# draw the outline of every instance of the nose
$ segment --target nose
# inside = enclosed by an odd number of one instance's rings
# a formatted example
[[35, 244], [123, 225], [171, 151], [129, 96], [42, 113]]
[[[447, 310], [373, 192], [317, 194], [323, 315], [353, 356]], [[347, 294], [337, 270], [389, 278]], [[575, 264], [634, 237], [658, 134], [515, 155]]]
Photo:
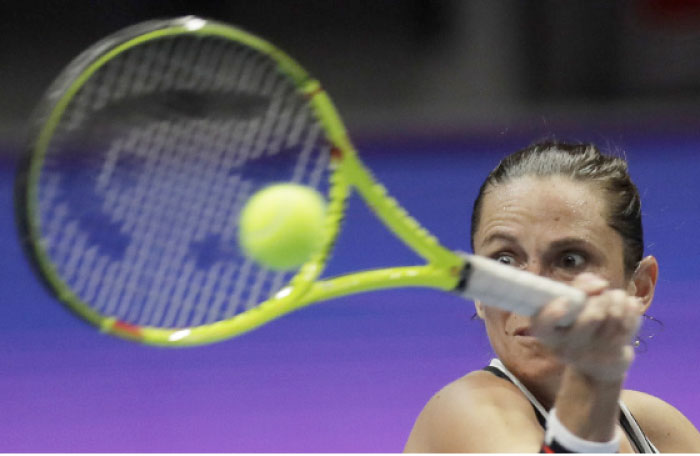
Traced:
[[545, 272], [543, 267], [542, 262], [537, 259], [531, 259], [524, 265], [523, 269], [533, 274], [541, 276], [545, 276]]

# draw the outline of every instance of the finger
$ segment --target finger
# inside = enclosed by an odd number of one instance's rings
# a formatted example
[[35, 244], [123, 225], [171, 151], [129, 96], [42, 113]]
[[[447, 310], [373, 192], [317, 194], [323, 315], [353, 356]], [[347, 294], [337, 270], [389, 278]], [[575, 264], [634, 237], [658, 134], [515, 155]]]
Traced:
[[597, 295], [609, 288], [610, 284], [607, 280], [591, 272], [585, 272], [576, 276], [571, 283], [571, 285], [584, 291], [590, 296]]
[[625, 292], [621, 290], [609, 290], [602, 294], [589, 299], [589, 302], [582, 312], [578, 320], [578, 328], [582, 335], [587, 335], [591, 337], [612, 336], [623, 331], [624, 323], [627, 311], [627, 296]]
[[567, 337], [566, 341], [554, 341], [561, 345], [564, 356], [575, 356], [576, 353], [594, 350], [603, 350], [628, 343], [630, 331], [625, 327], [627, 323], [626, 304], [627, 295], [622, 290], [609, 290], [599, 296], [594, 296], [588, 299], [583, 309], [566, 333], [552, 333], [551, 336]]
[[630, 339], [634, 338], [639, 330], [642, 323], [643, 307], [639, 299], [635, 297], [629, 297], [626, 303], [627, 307], [627, 311], [625, 323], [626, 328], [630, 334]]
[[543, 307], [531, 320], [531, 330], [535, 336], [539, 338], [545, 343], [552, 344], [556, 340], [564, 336], [568, 328], [557, 324], [570, 313], [570, 304], [566, 298], [562, 297], [553, 300]]
[[610, 290], [599, 296], [590, 299], [590, 303], [582, 314], [577, 329], [577, 334], [590, 337], [592, 341], [611, 344], [626, 344], [632, 340], [638, 329], [640, 321], [639, 305], [636, 298], [630, 297], [622, 290]]

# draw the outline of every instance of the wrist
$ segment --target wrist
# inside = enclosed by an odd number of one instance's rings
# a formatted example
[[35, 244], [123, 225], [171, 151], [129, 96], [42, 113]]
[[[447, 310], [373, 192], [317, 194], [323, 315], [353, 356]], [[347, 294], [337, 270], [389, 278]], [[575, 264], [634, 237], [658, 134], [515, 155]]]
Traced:
[[634, 358], [634, 348], [630, 345], [626, 345], [617, 350], [612, 349], [608, 354], [607, 359], [579, 359], [570, 363], [568, 366], [577, 372], [593, 381], [604, 383], [608, 383], [623, 382]]
[[550, 412], [547, 422], [544, 444], [542, 448], [544, 452], [560, 452], [583, 453], [618, 453], [620, 444], [620, 434], [615, 431], [612, 439], [603, 442], [586, 440], [574, 434], [565, 427], [558, 418], [556, 408], [552, 408]]
[[613, 388], [621, 386], [624, 382], [627, 372], [626, 368], [611, 369], [609, 368], [603, 369], [577, 364], [572, 364], [567, 367], [565, 375], [576, 378], [580, 382], [584, 382], [589, 385], [604, 388], [608, 387]]
[[573, 368], [567, 368], [555, 400], [554, 406], [559, 412], [559, 418], [565, 427], [583, 439], [594, 441], [608, 441], [614, 434], [616, 425], [619, 415], [619, 400], [622, 389], [622, 381], [618, 379], [613, 381], [596, 379], [581, 373]]

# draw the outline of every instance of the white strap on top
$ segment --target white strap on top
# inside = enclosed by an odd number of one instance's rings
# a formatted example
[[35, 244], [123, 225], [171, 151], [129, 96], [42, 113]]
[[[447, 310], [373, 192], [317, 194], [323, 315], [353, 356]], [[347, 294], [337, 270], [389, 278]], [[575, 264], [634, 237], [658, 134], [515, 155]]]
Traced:
[[[521, 391], [533, 405], [542, 415], [545, 419], [549, 419], [549, 413], [534, 396], [505, 366], [498, 358], [493, 358], [489, 365], [498, 369], [506, 375]], [[620, 399], [619, 403], [621, 411], [626, 417], [638, 442], [645, 447], [641, 449], [643, 453], [659, 453], [658, 449], [650, 442], [641, 429], [629, 410]]]

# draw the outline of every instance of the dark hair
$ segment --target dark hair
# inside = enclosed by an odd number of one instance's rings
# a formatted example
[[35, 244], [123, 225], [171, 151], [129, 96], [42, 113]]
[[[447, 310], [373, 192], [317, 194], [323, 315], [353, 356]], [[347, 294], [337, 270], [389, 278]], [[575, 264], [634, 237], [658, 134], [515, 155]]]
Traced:
[[607, 218], [608, 225], [620, 234], [624, 243], [624, 265], [626, 275], [631, 275], [637, 267], [643, 256], [643, 233], [641, 217], [641, 201], [636, 187], [629, 176], [627, 162], [622, 158], [602, 154], [593, 144], [573, 144], [547, 140], [532, 145], [506, 157], [499, 164], [488, 176], [482, 185], [474, 204], [471, 222], [471, 245], [473, 251], [474, 237], [479, 225], [484, 194], [488, 189], [520, 177], [529, 176], [541, 177], [558, 175], [567, 176], [574, 180], [595, 183], [607, 192], [608, 213]]

